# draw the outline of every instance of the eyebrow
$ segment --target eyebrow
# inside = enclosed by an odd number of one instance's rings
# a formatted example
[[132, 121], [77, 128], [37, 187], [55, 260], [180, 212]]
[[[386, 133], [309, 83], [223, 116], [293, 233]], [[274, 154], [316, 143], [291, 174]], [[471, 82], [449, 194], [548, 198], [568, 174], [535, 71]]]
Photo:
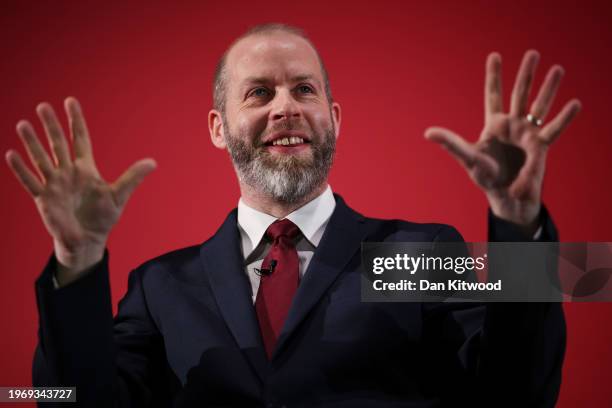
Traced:
[[314, 75], [306, 74], [302, 74], [304, 75], [299, 75], [292, 78], [290, 79], [294, 82], [308, 81], [312, 81], [317, 83], [317, 85], [320, 85], [318, 79], [313, 76]]
[[[243, 86], [253, 84], [262, 84], [269, 83], [270, 79], [266, 77], [249, 76], [243, 80]], [[302, 74], [290, 78], [291, 82], [312, 81], [316, 83], [319, 87], [321, 85], [318, 79], [314, 76], [310, 74]]]

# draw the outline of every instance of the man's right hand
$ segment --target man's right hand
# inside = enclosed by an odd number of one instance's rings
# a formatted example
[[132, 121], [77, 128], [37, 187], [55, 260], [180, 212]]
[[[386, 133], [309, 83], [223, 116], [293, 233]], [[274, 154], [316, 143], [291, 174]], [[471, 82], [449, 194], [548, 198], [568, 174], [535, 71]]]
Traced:
[[70, 283], [103, 258], [107, 240], [112, 228], [118, 220], [132, 192], [156, 166], [154, 159], [143, 159], [133, 164], [113, 183], [106, 182], [99, 174], [94, 159], [89, 134], [79, 103], [75, 98], [70, 97], [65, 100], [65, 109], [68, 117], [73, 151], [73, 157], [61, 126], [50, 104], [40, 103], [36, 110], [45, 130], [52, 153], [52, 160], [41, 144], [31, 124], [23, 119], [17, 125], [17, 130], [39, 178], [30, 170], [16, 151], [10, 149], [6, 154], [7, 163], [17, 178], [33, 198], [43, 221], [53, 239], [55, 255], [58, 261], [57, 280], [61, 286]]

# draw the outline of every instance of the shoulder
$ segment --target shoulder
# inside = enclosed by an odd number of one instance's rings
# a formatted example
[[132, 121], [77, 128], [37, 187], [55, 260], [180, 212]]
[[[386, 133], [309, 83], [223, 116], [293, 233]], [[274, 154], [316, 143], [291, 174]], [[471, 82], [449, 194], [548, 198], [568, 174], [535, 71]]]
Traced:
[[456, 228], [450, 225], [439, 223], [420, 223], [399, 219], [383, 219], [367, 217], [349, 207], [345, 202], [342, 197], [336, 194], [337, 211], [342, 214], [341, 219], [345, 222], [356, 222], [363, 225], [367, 230], [368, 241], [375, 242], [429, 242], [433, 241], [444, 242], [448, 242], [463, 241], [463, 238]]
[[239, 234], [237, 226], [237, 212], [234, 208], [228, 215], [216, 232], [203, 243], [173, 250], [149, 260], [138, 267], [137, 271], [142, 271], [143, 276], [147, 275], [150, 279], [161, 280], [171, 277], [176, 280], [188, 283], [192, 285], [207, 285], [207, 277], [202, 260], [206, 254], [215, 257], [235, 252], [239, 254]]
[[436, 223], [420, 223], [399, 219], [383, 219], [363, 217], [364, 222], [369, 230], [369, 239], [373, 241], [384, 242], [388, 241], [392, 242], [396, 241], [415, 242], [428, 242], [432, 241], [447, 242], [463, 241], [463, 237], [456, 228], [448, 224]]
[[201, 271], [200, 252], [202, 244], [172, 250], [160, 255], [145, 262], [133, 271], [137, 276], [138, 274], [143, 281], [164, 281], [170, 277], [180, 280], [189, 280], [202, 277]]
[[143, 263], [140, 268], [153, 266], [168, 267], [176, 267], [191, 262], [199, 257], [199, 252], [202, 244], [198, 244], [169, 251], [153, 258]]

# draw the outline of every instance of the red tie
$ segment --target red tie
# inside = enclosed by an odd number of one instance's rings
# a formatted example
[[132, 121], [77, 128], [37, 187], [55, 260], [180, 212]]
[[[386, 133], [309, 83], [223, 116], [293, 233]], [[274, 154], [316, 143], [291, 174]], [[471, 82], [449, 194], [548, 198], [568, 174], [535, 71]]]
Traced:
[[272, 269], [272, 273], [262, 274], [255, 304], [261, 333], [268, 358], [271, 358], [277, 340], [290, 308], [293, 297], [297, 289], [299, 276], [299, 267], [297, 251], [293, 240], [300, 232], [299, 228], [288, 219], [274, 221], [268, 228], [265, 235], [273, 241], [272, 247], [262, 263], [262, 269]]

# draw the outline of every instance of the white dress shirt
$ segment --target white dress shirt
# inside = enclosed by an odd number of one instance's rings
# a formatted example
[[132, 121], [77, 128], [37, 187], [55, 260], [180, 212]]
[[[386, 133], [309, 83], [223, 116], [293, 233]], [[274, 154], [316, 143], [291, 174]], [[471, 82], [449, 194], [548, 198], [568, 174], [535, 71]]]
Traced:
[[[323, 193], [305, 205], [294, 211], [285, 217], [291, 221], [300, 229], [301, 233], [296, 244], [296, 248], [298, 252], [299, 268], [299, 276], [302, 278], [322, 237], [328, 222], [335, 208], [336, 203], [329, 185]], [[249, 207], [241, 198], [238, 204], [238, 213], [237, 217], [241, 240], [241, 246], [244, 258], [245, 269], [251, 284], [253, 304], [255, 301], [260, 281], [260, 277], [255, 270], [260, 268], [272, 244], [264, 235], [267, 229], [277, 218]]]

